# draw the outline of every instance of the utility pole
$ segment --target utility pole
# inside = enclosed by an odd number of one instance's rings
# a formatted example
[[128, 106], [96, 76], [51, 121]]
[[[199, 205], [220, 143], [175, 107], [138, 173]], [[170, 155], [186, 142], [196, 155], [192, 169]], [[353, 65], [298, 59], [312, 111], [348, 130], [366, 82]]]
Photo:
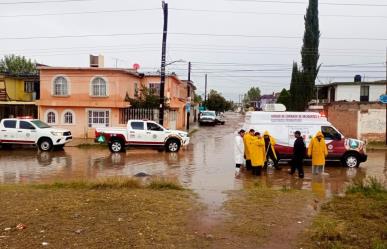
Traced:
[[168, 22], [168, 3], [167, 3], [163, 0], [162, 3], [163, 12], [164, 16], [164, 24], [163, 28], [162, 47], [161, 63], [160, 90], [160, 96], [159, 117], [159, 124], [162, 125], [164, 124], [164, 112], [165, 98], [164, 94], [165, 90], [165, 84], [166, 72], [165, 74], [166, 68], [166, 46], [167, 42]]
[[205, 74], [205, 92], [204, 101], [206, 105], [207, 97], [207, 74]]
[[191, 81], [191, 62], [188, 62], [188, 75], [187, 92], [187, 101], [186, 105], [187, 117], [187, 122], [186, 126], [188, 132], [189, 130], [190, 112], [191, 96], [191, 91], [190, 87]]

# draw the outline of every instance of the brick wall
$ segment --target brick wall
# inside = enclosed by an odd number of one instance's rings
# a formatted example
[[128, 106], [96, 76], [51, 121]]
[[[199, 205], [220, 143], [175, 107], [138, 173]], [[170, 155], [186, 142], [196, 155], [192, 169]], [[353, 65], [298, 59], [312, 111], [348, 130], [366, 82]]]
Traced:
[[325, 112], [327, 115], [329, 121], [347, 137], [356, 138], [369, 141], [384, 141], [385, 137], [386, 123], [386, 108], [384, 104], [373, 102], [369, 103], [355, 102], [335, 102], [325, 106]]

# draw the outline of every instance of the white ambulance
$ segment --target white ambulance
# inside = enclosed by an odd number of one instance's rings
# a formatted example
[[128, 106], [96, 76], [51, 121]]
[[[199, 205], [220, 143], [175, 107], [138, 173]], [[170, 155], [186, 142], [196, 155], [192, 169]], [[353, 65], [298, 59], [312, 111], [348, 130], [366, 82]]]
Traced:
[[312, 137], [319, 131], [323, 132], [329, 153], [326, 161], [341, 161], [346, 167], [358, 167], [360, 163], [367, 161], [366, 146], [364, 142], [356, 139], [346, 138], [323, 116], [318, 113], [310, 112], [247, 112], [243, 129], [247, 130], [252, 129], [261, 133], [267, 130], [276, 140], [275, 149], [280, 160], [290, 160], [292, 156], [293, 145], [295, 140], [294, 133], [297, 130], [301, 132], [307, 147]]

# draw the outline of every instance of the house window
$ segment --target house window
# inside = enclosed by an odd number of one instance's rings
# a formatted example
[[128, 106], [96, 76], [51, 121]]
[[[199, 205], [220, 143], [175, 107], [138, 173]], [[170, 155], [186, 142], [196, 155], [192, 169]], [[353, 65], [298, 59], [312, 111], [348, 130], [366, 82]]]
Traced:
[[106, 81], [102, 78], [101, 77], [97, 77], [92, 80], [92, 96], [102, 97], [106, 97], [107, 95], [107, 85]]
[[50, 124], [55, 124], [56, 122], [56, 114], [52, 111], [51, 111], [47, 113], [47, 123]]
[[25, 81], [24, 84], [24, 92], [27, 93], [32, 93], [34, 90], [34, 82], [32, 81]]
[[109, 125], [109, 123], [110, 111], [106, 110], [89, 110], [88, 113], [88, 127], [94, 127], [92, 128], [103, 127], [108, 127]]
[[369, 86], [361, 86], [360, 93], [360, 101], [368, 102], [369, 100]]
[[74, 122], [74, 116], [72, 112], [68, 111], [64, 113], [63, 120], [64, 124], [73, 124]]
[[54, 89], [53, 94], [56, 96], [68, 96], [68, 83], [65, 77], [61, 76], [58, 76], [54, 81]]
[[160, 84], [158, 83], [150, 83], [149, 85], [149, 89], [152, 90], [153, 94], [156, 95], [160, 95]]

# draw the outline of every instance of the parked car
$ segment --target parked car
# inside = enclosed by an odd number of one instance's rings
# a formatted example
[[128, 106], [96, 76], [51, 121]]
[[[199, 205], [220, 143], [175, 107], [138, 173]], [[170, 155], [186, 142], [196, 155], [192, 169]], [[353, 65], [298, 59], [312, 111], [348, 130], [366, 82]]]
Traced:
[[182, 146], [185, 146], [189, 144], [190, 139], [187, 132], [176, 130], [169, 130], [165, 128], [153, 121], [135, 120], [129, 120], [126, 128], [115, 127], [107, 128], [97, 128], [95, 132], [96, 142], [103, 143], [107, 142], [111, 153], [124, 152], [126, 147], [152, 147], [165, 150], [168, 152], [178, 152]]
[[320, 130], [324, 135], [327, 146], [328, 152], [327, 161], [341, 161], [343, 165], [351, 168], [358, 167], [360, 163], [367, 161], [366, 144], [361, 140], [350, 138], [346, 138], [323, 116], [318, 113], [304, 112], [247, 112], [243, 128], [246, 130], [253, 129], [262, 133], [267, 130], [276, 140], [275, 148], [280, 160], [290, 160], [292, 156], [293, 145], [295, 140], [294, 131], [300, 131], [307, 146], [315, 134]]
[[199, 124], [202, 125], [211, 125], [213, 126], [217, 124], [216, 116], [216, 112], [214, 111], [203, 111], [200, 113], [199, 120]]
[[26, 145], [36, 145], [42, 151], [50, 151], [55, 148], [59, 149], [63, 149], [66, 143], [70, 142], [72, 140], [72, 136], [69, 130], [54, 128], [43, 122], [37, 119], [25, 118], [12, 118], [1, 120], [0, 125], [0, 145], [4, 146], [9, 146], [17, 144]]

